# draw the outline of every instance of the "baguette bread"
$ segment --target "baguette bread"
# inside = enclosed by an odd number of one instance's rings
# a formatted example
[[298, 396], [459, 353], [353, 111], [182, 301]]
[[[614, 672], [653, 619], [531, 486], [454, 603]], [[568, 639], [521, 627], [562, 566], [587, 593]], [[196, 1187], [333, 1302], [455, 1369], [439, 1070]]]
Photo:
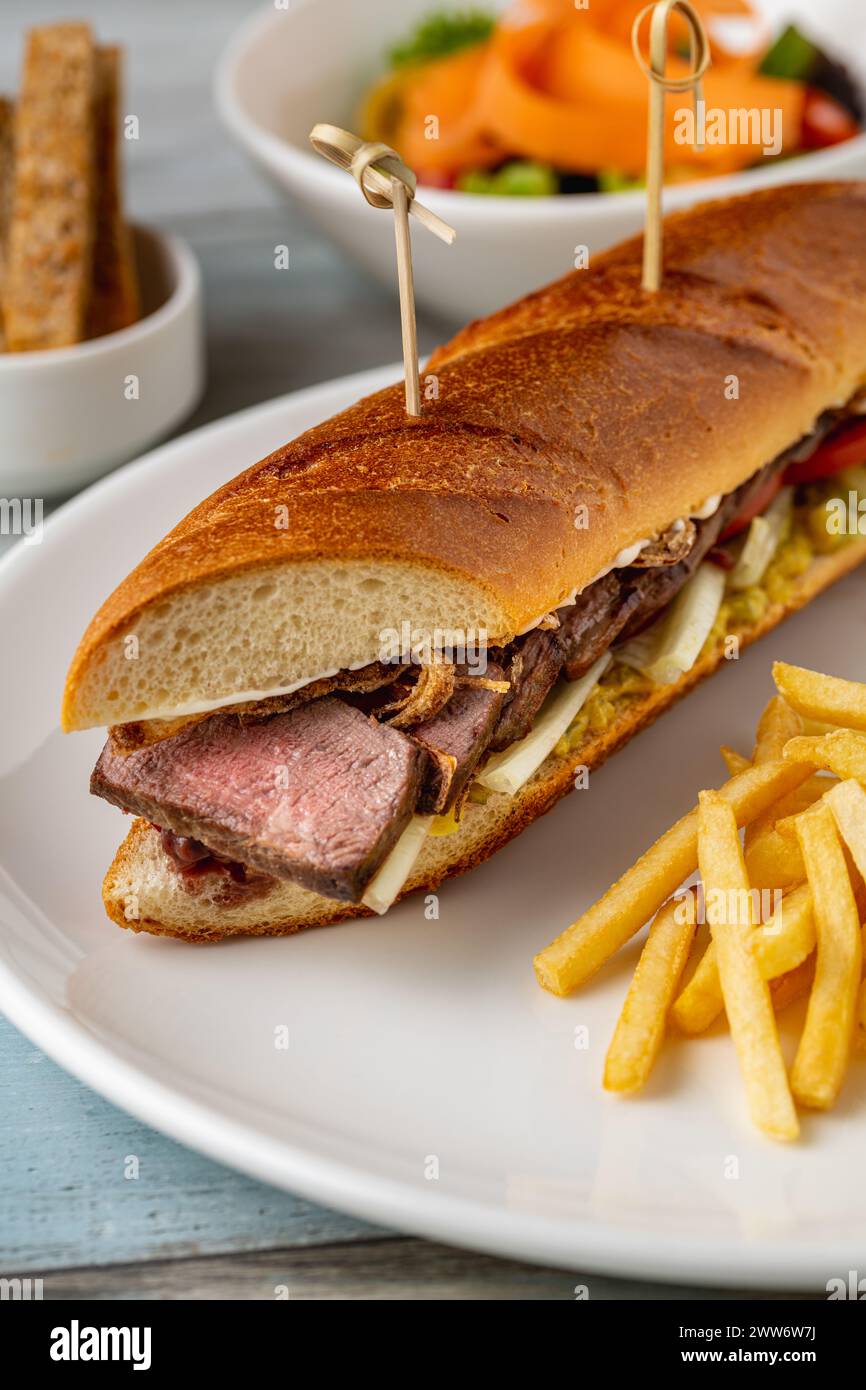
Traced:
[[[173, 869], [161, 847], [159, 833], [143, 819], [135, 819], [103, 882], [103, 900], [108, 916], [119, 926], [196, 943], [211, 942], [235, 935], [287, 935], [303, 929], [371, 915], [367, 907], [335, 902], [290, 882], [276, 882], [265, 894], [235, 903], [225, 901], [226, 878], [218, 872], [195, 881], [195, 893]], [[721, 642], [674, 685], [659, 687], [639, 699], [625, 702], [614, 723], [564, 756], [551, 755], [515, 796], [492, 794], [484, 805], [468, 801], [457, 830], [445, 836], [428, 836], [400, 897], [417, 890], [434, 891], [445, 878], [462, 873], [481, 863], [572, 790], [577, 767], [596, 768], [719, 667], [724, 658]], [[833, 555], [818, 557], [793, 587], [787, 601], [770, 606], [760, 621], [737, 632], [742, 647], [758, 639], [866, 559], [866, 539], [855, 541]]]
[[866, 380], [866, 183], [833, 183], [777, 188], [695, 209], [666, 219], [664, 292], [652, 296], [640, 290], [640, 238], [594, 258], [592, 269], [577, 272], [458, 334], [427, 366], [439, 392], [419, 420], [406, 419], [401, 385], [379, 392], [286, 446], [214, 493], [153, 549], [101, 608], [82, 639], [68, 675], [61, 719], [66, 730], [187, 714], [292, 690], [319, 676], [377, 661], [384, 629], [398, 630], [407, 617], [415, 628], [484, 632], [491, 643], [509, 641], [583, 588], [624, 549], [738, 485], [811, 430], [820, 413], [848, 401]]

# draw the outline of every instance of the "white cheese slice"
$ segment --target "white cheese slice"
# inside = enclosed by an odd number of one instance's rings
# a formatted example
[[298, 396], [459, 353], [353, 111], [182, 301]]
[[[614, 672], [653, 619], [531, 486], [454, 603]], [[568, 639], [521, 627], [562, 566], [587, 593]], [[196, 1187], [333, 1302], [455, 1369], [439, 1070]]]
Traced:
[[737, 562], [728, 579], [728, 587], [733, 590], [742, 590], [760, 583], [778, 548], [789, 525], [793, 505], [794, 487], [784, 487], [764, 513], [754, 518], [750, 525], [745, 542]]
[[658, 685], [673, 684], [694, 665], [716, 621], [724, 596], [727, 576], [723, 570], [710, 562], [704, 562], [679, 592], [663, 616], [647, 630], [619, 647], [615, 653], [618, 660], [641, 671]]
[[414, 815], [406, 828], [376, 874], [370, 882], [362, 898], [362, 903], [380, 915], [386, 913], [402, 890], [419, 854], [433, 818], [431, 815]]
[[572, 682], [562, 681], [557, 684], [547, 699], [529, 733], [506, 749], [491, 756], [477, 779], [485, 787], [496, 792], [514, 795], [541, 765], [574, 719], [611, 661], [611, 653], [605, 653], [579, 680]]

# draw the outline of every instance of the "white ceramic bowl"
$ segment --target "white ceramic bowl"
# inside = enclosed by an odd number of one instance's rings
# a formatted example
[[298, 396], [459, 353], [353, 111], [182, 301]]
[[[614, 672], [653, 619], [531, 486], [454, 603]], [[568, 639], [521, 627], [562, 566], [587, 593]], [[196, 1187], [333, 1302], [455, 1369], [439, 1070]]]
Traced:
[[[217, 71], [215, 89], [218, 110], [231, 132], [280, 187], [292, 194], [336, 244], [385, 284], [395, 284], [393, 238], [384, 213], [370, 210], [352, 179], [311, 152], [307, 137], [314, 122], [327, 121], [354, 127], [359, 96], [383, 67], [383, 50], [433, 8], [466, 6], [459, 0], [336, 0], [292, 0], [288, 10], [270, 8], [248, 20], [226, 49]], [[413, 237], [417, 302], [461, 321], [487, 313], [573, 267], [575, 245], [587, 245], [591, 253], [641, 230], [645, 205], [643, 193], [573, 195], [534, 199], [479, 197], [425, 187], [418, 196], [458, 230], [457, 243], [450, 249], [420, 230]], [[735, 176], [673, 186], [664, 195], [667, 210], [775, 183], [866, 175], [866, 134], [837, 147]], [[767, 0], [764, 7], [776, 27], [800, 14], [810, 32], [850, 59], [858, 51], [850, 30], [859, 24], [866, 38], [866, 19], [852, 15], [850, 0], [825, 0], [818, 14], [811, 0]], [[484, 9], [504, 9], [503, 0], [485, 0]]]
[[144, 316], [126, 329], [65, 348], [33, 352], [0, 354], [0, 491], [5, 496], [53, 496], [73, 492], [120, 463], [130, 459], [164, 435], [191, 410], [200, 397], [204, 381], [201, 277], [190, 247], [178, 239], [143, 226], [133, 228]]

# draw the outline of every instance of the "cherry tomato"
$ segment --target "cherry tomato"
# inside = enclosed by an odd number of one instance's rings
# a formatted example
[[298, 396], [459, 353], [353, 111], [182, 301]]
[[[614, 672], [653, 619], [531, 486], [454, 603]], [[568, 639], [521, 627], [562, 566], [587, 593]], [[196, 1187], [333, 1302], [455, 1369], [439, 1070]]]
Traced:
[[724, 549], [721, 545], [716, 545], [709, 550], [706, 557], [707, 561], [726, 571], [733, 570], [735, 563], [735, 559], [731, 552]]
[[844, 142], [861, 133], [857, 122], [844, 106], [825, 93], [815, 88], [808, 88], [805, 97], [800, 143], [804, 149], [818, 149]]
[[807, 459], [790, 464], [783, 477], [786, 483], [797, 485], [811, 482], [832, 476], [844, 469], [866, 464], [866, 419], [844, 426], [821, 444]]
[[763, 513], [778, 493], [783, 485], [783, 476], [778, 473], [769, 478], [753, 496], [743, 509], [734, 517], [718, 538], [718, 544], [722, 543], [743, 531], [755, 517]]
[[418, 169], [417, 174], [417, 180], [419, 184], [429, 188], [452, 189], [456, 186], [456, 173], [437, 170], [426, 170]]

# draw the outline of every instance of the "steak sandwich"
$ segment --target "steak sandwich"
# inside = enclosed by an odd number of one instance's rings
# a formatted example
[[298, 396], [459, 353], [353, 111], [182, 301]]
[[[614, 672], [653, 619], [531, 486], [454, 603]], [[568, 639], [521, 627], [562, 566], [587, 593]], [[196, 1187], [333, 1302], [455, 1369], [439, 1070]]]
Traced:
[[65, 730], [109, 726], [90, 789], [135, 818], [103, 884], [106, 910], [119, 925], [199, 941], [241, 933], [280, 934], [373, 911], [479, 863], [573, 788], [577, 768], [594, 768], [744, 644], [760, 636], [866, 557], [866, 536], [829, 524], [833, 497], [866, 494], [866, 185], [843, 183], [780, 188], [702, 207], [666, 220], [663, 291], [642, 292], [639, 238], [595, 257], [592, 265], [463, 330], [427, 364], [439, 392], [417, 420], [404, 415], [402, 385], [383, 390], [293, 441], [212, 494], [149, 553], [96, 614], [70, 666], [62, 711]]

